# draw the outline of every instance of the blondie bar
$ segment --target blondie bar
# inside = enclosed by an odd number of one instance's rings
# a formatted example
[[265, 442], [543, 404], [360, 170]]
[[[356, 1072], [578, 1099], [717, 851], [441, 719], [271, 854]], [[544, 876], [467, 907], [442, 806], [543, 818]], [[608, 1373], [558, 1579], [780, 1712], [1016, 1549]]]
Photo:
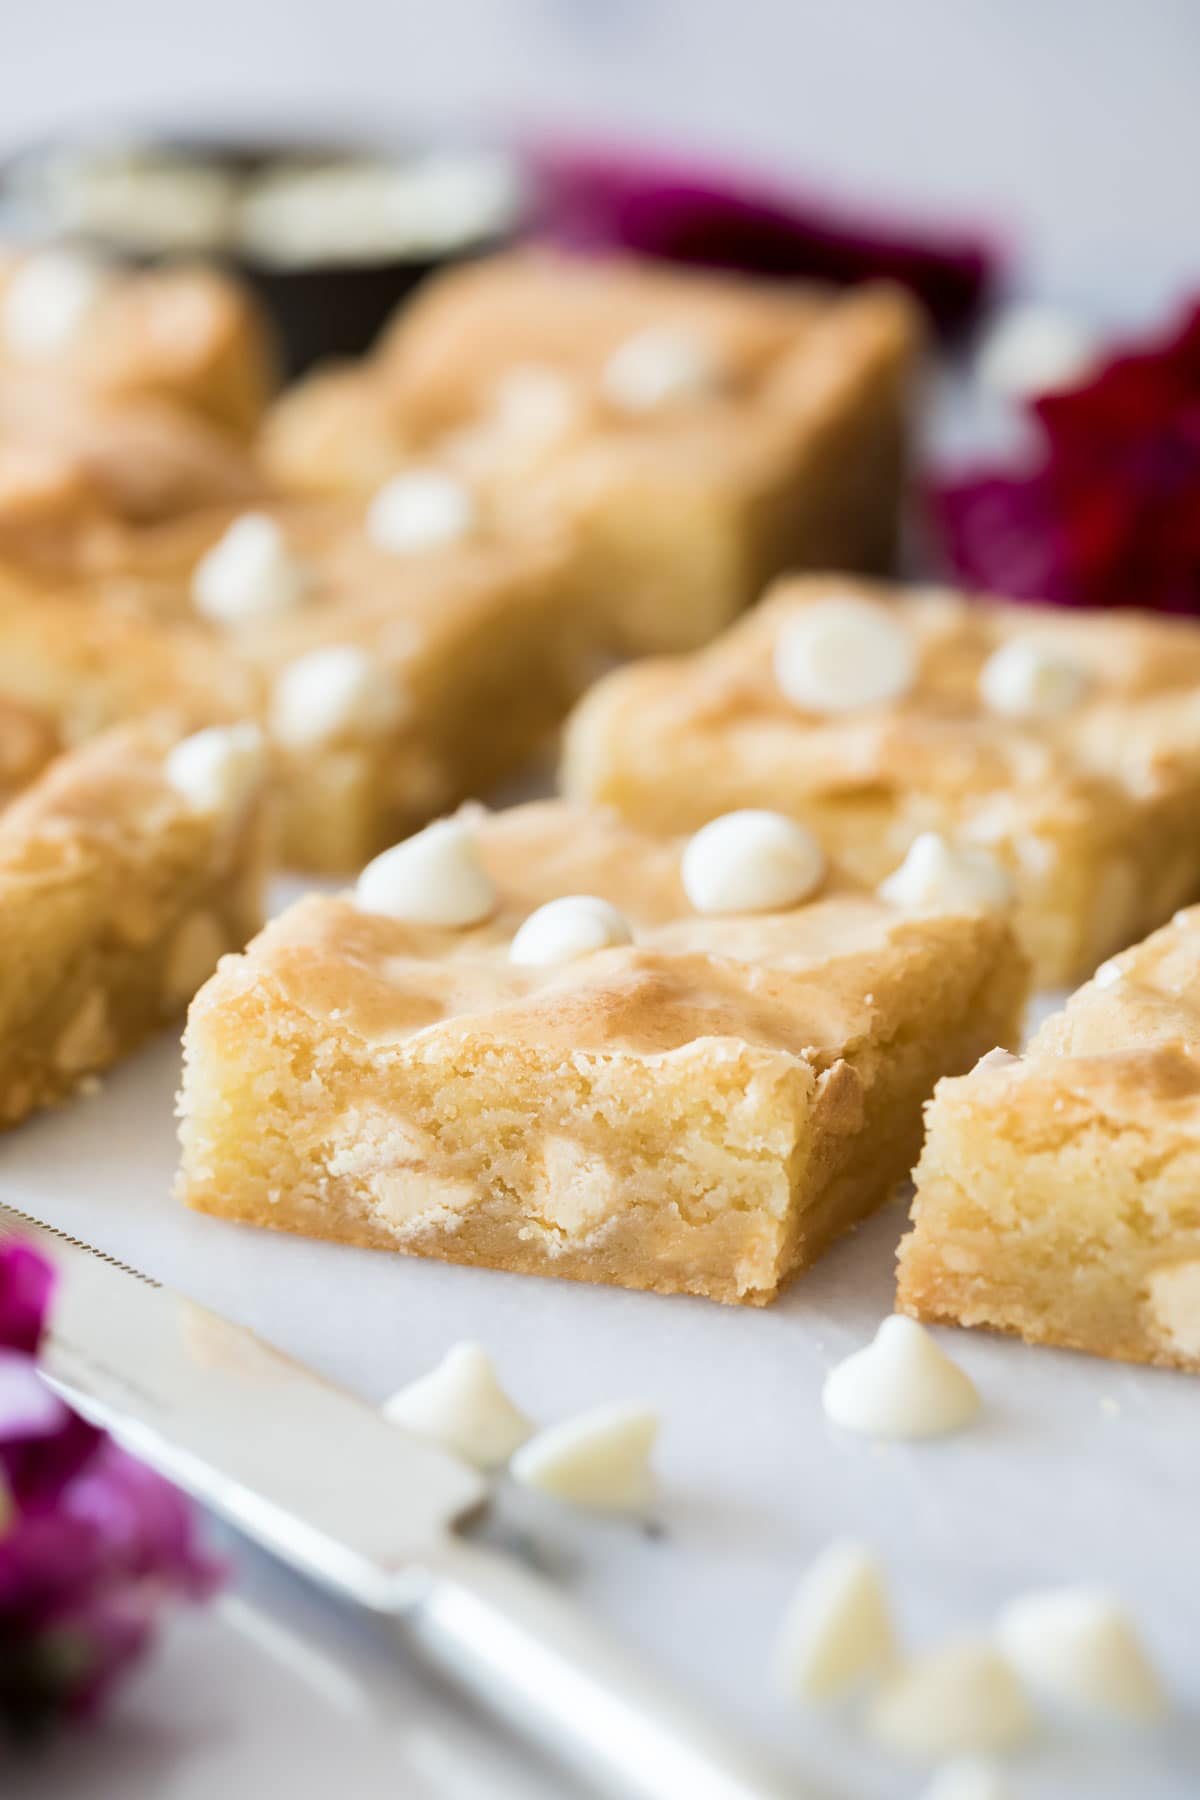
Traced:
[[1200, 1371], [1200, 908], [1194, 908], [1102, 968], [1038, 1033], [1022, 1059], [987, 1056], [971, 1074], [941, 1083], [928, 1110], [928, 1134], [917, 1172], [912, 1229], [900, 1248], [898, 1304], [920, 1318], [1000, 1328], [1035, 1342], [1073, 1347], [1108, 1357]]
[[623, 259], [587, 260], [523, 252], [479, 262], [435, 281], [402, 313], [365, 366], [319, 375], [287, 396], [267, 423], [265, 460], [283, 486], [321, 490], [373, 485], [413, 456], [438, 460], [485, 487], [502, 511], [564, 520], [579, 542], [598, 631], [617, 648], [636, 652], [686, 647], [707, 641], [782, 568], [826, 565], [882, 570], [893, 559], [902, 481], [909, 393], [919, 334], [915, 313], [901, 292], [880, 286], [836, 297], [820, 290], [666, 269]]
[[[717, 813], [745, 805], [774, 807], [808, 822], [851, 874], [873, 886], [891, 876], [925, 833], [987, 851], [1006, 867], [1014, 890], [1017, 923], [1043, 985], [1076, 981], [1200, 892], [1200, 628], [1190, 621], [1108, 612], [1102, 615], [971, 601], [940, 590], [901, 592], [829, 576], [787, 580], [719, 642], [690, 658], [651, 661], [610, 674], [586, 695], [568, 727], [563, 780], [569, 796], [615, 806], [633, 823], [654, 830], [692, 828]], [[896, 889], [922, 890], [921, 870], [909, 867]]]
[[260, 923], [264, 848], [260, 744], [254, 726], [181, 739], [167, 724], [146, 724], [103, 735], [60, 758], [0, 814], [0, 937], [5, 975], [0, 987], [0, 1126], [11, 1126], [37, 1108], [67, 1097], [85, 1077], [112, 1064], [155, 1028], [178, 1015], [225, 951], [240, 947]]
[[[220, 970], [193, 1003], [186, 1035], [180, 1195], [193, 1208], [246, 1222], [463, 1263], [760, 1304], [880, 1202], [910, 1167], [919, 1142], [921, 1106], [940, 1073], [969, 1066], [984, 1047], [1015, 1041], [1026, 987], [1026, 967], [1002, 913], [981, 909], [911, 916], [820, 874], [820, 848], [787, 821], [743, 820], [697, 862], [697, 845], [651, 838], [601, 813], [548, 802], [439, 823], [369, 866], [353, 895], [305, 898]], [[757, 898], [778, 910], [728, 912]]]

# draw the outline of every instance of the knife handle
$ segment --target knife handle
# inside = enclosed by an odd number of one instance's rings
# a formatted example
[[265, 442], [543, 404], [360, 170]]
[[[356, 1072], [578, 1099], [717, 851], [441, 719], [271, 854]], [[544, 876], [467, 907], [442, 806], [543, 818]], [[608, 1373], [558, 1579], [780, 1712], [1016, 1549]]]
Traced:
[[430, 1661], [509, 1725], [526, 1735], [595, 1789], [618, 1800], [802, 1800], [795, 1784], [781, 1785], [751, 1751], [742, 1749], [621, 1646], [611, 1642], [544, 1581], [515, 1562], [460, 1539], [450, 1538], [424, 1566], [425, 1577], [412, 1608], [403, 1615], [407, 1631]]

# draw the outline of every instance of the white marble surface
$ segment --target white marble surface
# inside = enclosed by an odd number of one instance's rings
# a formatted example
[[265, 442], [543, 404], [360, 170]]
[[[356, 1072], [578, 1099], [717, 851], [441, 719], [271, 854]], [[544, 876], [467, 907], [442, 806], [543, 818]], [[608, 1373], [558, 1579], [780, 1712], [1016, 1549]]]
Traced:
[[[1171, 1683], [1175, 1714], [1163, 1730], [1131, 1734], [1048, 1729], [1042, 1744], [1015, 1766], [1016, 1793], [1025, 1800], [1184, 1800], [1195, 1793], [1200, 1757], [1200, 1671], [1196, 1668], [1195, 1497], [1200, 1460], [1194, 1381], [968, 1334], [947, 1334], [987, 1401], [980, 1426], [948, 1442], [879, 1447], [841, 1435], [824, 1421], [818, 1396], [825, 1369], [868, 1337], [891, 1302], [891, 1255], [904, 1215], [895, 1205], [837, 1249], [776, 1306], [763, 1312], [526, 1279], [269, 1236], [182, 1212], [169, 1198], [175, 1053], [160, 1044], [107, 1080], [101, 1094], [9, 1137], [0, 1149], [0, 1194], [119, 1255], [258, 1331], [368, 1396], [381, 1399], [466, 1335], [486, 1341], [519, 1404], [544, 1421], [604, 1398], [645, 1395], [663, 1407], [661, 1533], [580, 1518], [502, 1488], [490, 1532], [536, 1554], [579, 1600], [777, 1750], [784, 1765], [831, 1795], [897, 1800], [919, 1793], [922, 1776], [871, 1753], [844, 1717], [805, 1716], [772, 1699], [764, 1684], [769, 1642], [788, 1589], [809, 1557], [835, 1532], [860, 1536], [878, 1548], [892, 1574], [903, 1633], [914, 1644], [988, 1618], [1000, 1602], [1022, 1587], [1079, 1580], [1112, 1582], [1134, 1610]], [[328, 1774], [351, 1756], [355, 1795], [542, 1797], [539, 1775], [477, 1730], [460, 1707], [299, 1590], [259, 1569], [229, 1610], [185, 1624], [100, 1733], [38, 1773], [38, 1793], [167, 1796], [258, 1793], [270, 1768], [296, 1793], [328, 1792]], [[276, 1628], [246, 1632], [245, 1596], [280, 1622], [297, 1621], [317, 1653], [305, 1659]]]

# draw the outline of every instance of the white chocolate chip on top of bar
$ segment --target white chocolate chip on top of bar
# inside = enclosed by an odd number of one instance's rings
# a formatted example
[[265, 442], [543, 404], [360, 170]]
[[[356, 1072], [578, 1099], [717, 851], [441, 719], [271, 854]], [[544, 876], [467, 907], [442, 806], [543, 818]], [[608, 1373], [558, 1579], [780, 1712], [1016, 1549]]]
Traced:
[[492, 1360], [480, 1343], [465, 1342], [454, 1345], [435, 1368], [392, 1396], [382, 1408], [388, 1419], [417, 1435], [436, 1441], [482, 1470], [501, 1468], [516, 1450], [530, 1438], [534, 1429], [501, 1388]]
[[1080, 704], [1090, 685], [1089, 670], [1067, 654], [1030, 638], [1013, 638], [995, 651], [984, 664], [979, 675], [979, 693], [986, 708], [999, 716], [1029, 723], [1047, 722], [1064, 714]]
[[1010, 874], [990, 851], [974, 846], [956, 846], [936, 832], [925, 832], [914, 840], [900, 866], [878, 886], [879, 897], [902, 910], [936, 911], [978, 908], [1002, 908], [1012, 903], [1015, 888]]
[[603, 1406], [542, 1431], [514, 1455], [510, 1471], [519, 1483], [570, 1503], [599, 1510], [643, 1512], [655, 1493], [649, 1458], [659, 1429], [658, 1413], [639, 1403], [617, 1403]]
[[182, 740], [171, 748], [165, 759], [164, 772], [168, 782], [197, 812], [230, 813], [243, 804], [262, 782], [265, 766], [265, 745], [260, 727], [249, 722], [231, 726], [208, 727]]
[[456, 817], [439, 820], [376, 857], [359, 875], [354, 897], [360, 908], [419, 925], [460, 928], [481, 922], [494, 911], [498, 900], [495, 887], [482, 864], [474, 825], [468, 818]]
[[899, 613], [875, 602], [848, 595], [818, 601], [802, 608], [784, 620], [777, 637], [774, 654], [775, 679], [781, 691], [796, 707], [820, 714], [838, 714], [885, 705], [907, 695], [916, 681], [919, 663], [916, 642]]
[[572, 895], [549, 901], [527, 917], [514, 936], [510, 949], [510, 961], [522, 966], [543, 966], [565, 962], [604, 949], [632, 942], [632, 931], [628, 921], [618, 909], [600, 897], [592, 895]]
[[721, 370], [713, 349], [701, 335], [685, 327], [652, 326], [625, 340], [612, 352], [602, 370], [601, 383], [605, 397], [622, 411], [634, 414], [651, 413], [681, 401], [701, 398], [719, 388]]
[[197, 611], [214, 623], [233, 626], [291, 611], [303, 600], [308, 584], [305, 568], [290, 552], [280, 525], [266, 514], [247, 513], [238, 518], [197, 564], [192, 577], [192, 598]]
[[405, 714], [405, 699], [395, 675], [376, 655], [356, 645], [336, 645], [315, 649], [287, 665], [274, 682], [271, 703], [271, 726], [274, 737], [288, 748], [300, 748], [348, 737], [378, 737], [393, 728]]
[[972, 1422], [981, 1407], [977, 1390], [968, 1375], [943, 1352], [931, 1334], [921, 1324], [900, 1314], [884, 1318], [872, 1343], [838, 1363], [827, 1375], [821, 1399], [827, 1416], [837, 1425], [861, 1435], [893, 1439], [920, 1438], [953, 1432]]
[[376, 547], [393, 555], [410, 555], [447, 546], [465, 539], [476, 527], [476, 507], [469, 489], [450, 473], [433, 467], [408, 470], [390, 480], [376, 493], [367, 512], [366, 534]]
[[25, 260], [11, 276], [3, 296], [2, 322], [4, 343], [9, 353], [24, 361], [34, 361], [60, 354], [71, 349], [99, 305], [113, 287], [116, 273], [100, 258], [76, 249], [50, 249]]
[[791, 909], [813, 894], [825, 876], [826, 860], [819, 842], [805, 826], [779, 813], [756, 808], [727, 813], [705, 825], [687, 842], [681, 861], [681, 878], [686, 895], [695, 910], [706, 915]]

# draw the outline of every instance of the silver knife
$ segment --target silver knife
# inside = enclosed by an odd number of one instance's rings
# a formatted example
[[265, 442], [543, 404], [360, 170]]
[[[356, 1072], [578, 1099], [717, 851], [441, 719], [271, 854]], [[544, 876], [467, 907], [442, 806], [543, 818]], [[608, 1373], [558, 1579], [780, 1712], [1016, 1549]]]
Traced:
[[483, 1508], [488, 1494], [482, 1476], [448, 1453], [399, 1429], [368, 1403], [290, 1360], [256, 1337], [92, 1247], [1, 1203], [0, 1235], [52, 1235], [46, 1246], [60, 1274], [40, 1363], [47, 1381], [79, 1412], [296, 1570], [377, 1613], [393, 1616], [427, 1659], [596, 1790], [627, 1800], [799, 1800], [799, 1794], [622, 1647], [608, 1640], [544, 1581], [509, 1558], [469, 1542], [453, 1529]]

